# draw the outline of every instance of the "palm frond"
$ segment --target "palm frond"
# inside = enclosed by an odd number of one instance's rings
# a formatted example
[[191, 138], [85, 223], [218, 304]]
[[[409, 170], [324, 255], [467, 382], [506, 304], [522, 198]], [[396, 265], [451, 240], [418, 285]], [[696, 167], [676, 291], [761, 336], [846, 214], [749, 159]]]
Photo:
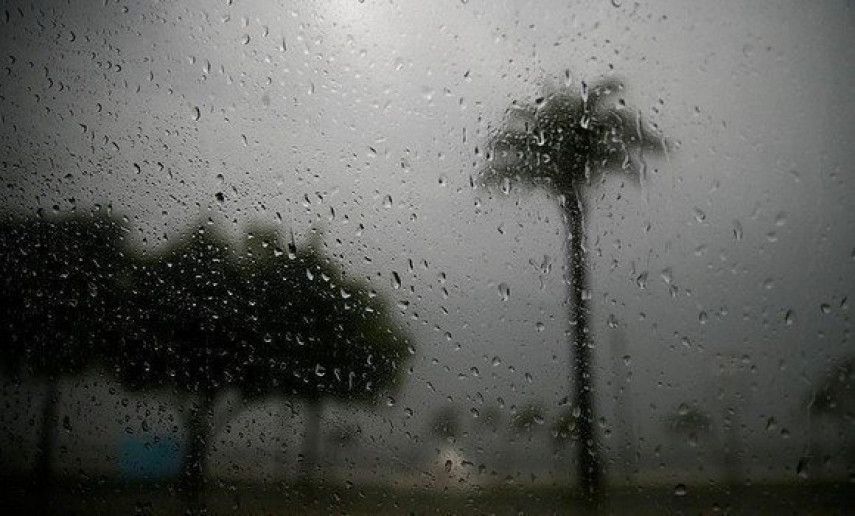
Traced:
[[608, 171], [621, 171], [637, 177], [638, 162], [643, 153], [654, 154], [665, 150], [664, 141], [650, 125], [643, 121], [638, 111], [628, 108], [621, 95], [624, 90], [623, 82], [617, 78], [607, 78], [577, 90], [566, 87], [545, 88], [544, 95], [529, 103], [516, 103], [506, 114], [504, 123], [491, 139], [489, 158], [479, 174], [481, 184], [489, 188], [500, 188], [507, 191], [513, 186], [567, 193], [580, 183], [587, 183]]

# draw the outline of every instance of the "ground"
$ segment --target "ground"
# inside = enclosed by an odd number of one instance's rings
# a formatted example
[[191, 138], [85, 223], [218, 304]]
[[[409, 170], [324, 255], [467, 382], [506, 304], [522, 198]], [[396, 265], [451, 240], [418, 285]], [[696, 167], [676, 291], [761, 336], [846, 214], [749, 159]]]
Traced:
[[[430, 490], [389, 488], [343, 484], [290, 485], [286, 484], [254, 485], [209, 481], [201, 501], [209, 514], [345, 514], [362, 515], [401, 514], [575, 514], [599, 513], [644, 515], [649, 514], [855, 514], [855, 490], [850, 483], [743, 486], [739, 488], [705, 487], [655, 487], [614, 490], [607, 492], [597, 510], [585, 506], [570, 489], [554, 487], [497, 486], [470, 491], [447, 489]], [[47, 494], [37, 494], [20, 479], [6, 479], [0, 500], [0, 514], [183, 514], [187, 505], [177, 489], [169, 483], [118, 484], [94, 479], [55, 482]]]

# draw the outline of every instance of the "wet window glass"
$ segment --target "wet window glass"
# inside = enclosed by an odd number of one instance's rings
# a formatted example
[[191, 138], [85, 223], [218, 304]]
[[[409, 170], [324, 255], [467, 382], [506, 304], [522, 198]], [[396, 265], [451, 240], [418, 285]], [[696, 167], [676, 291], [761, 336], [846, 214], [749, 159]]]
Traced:
[[851, 164], [854, 12], [849, 2], [713, 2], [398, 0], [160, 2], [9, 0], [0, 9], [0, 504], [16, 514], [581, 514], [849, 513], [855, 510], [855, 361], [850, 310], [855, 289], [855, 181]]

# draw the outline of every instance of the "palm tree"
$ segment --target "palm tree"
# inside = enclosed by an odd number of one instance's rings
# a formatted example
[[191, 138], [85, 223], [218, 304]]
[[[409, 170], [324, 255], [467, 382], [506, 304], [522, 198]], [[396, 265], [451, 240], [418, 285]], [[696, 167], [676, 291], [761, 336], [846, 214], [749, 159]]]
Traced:
[[634, 177], [644, 175], [643, 151], [656, 152], [663, 149], [664, 143], [621, 98], [623, 84], [615, 79], [606, 79], [589, 86], [583, 82], [579, 91], [564, 87], [547, 87], [542, 96], [529, 103], [514, 103], [507, 113], [505, 125], [491, 138], [492, 150], [487, 157], [487, 164], [481, 171], [481, 183], [488, 187], [499, 187], [506, 195], [516, 183], [534, 191], [540, 189], [557, 197], [567, 226], [567, 250], [570, 290], [569, 323], [575, 330], [572, 360], [573, 368], [574, 402], [579, 410], [578, 433], [581, 441], [577, 463], [580, 486], [590, 501], [599, 495], [601, 479], [601, 469], [595, 427], [593, 357], [590, 340], [587, 267], [585, 258], [584, 203], [582, 187], [589, 186], [607, 171], [639, 172]]

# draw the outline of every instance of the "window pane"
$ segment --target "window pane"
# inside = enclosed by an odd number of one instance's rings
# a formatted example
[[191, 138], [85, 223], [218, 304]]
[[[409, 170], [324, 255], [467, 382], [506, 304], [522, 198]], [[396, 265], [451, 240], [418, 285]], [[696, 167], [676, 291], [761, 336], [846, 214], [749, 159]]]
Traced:
[[34, 513], [565, 513], [850, 512], [855, 471], [855, 363], [850, 310], [855, 274], [855, 185], [850, 164], [853, 12], [850, 3], [679, 2], [334, 0], [327, 2], [59, 2], [14, 0], [1, 7], [0, 212], [0, 474], [4, 477], [1, 506]]

